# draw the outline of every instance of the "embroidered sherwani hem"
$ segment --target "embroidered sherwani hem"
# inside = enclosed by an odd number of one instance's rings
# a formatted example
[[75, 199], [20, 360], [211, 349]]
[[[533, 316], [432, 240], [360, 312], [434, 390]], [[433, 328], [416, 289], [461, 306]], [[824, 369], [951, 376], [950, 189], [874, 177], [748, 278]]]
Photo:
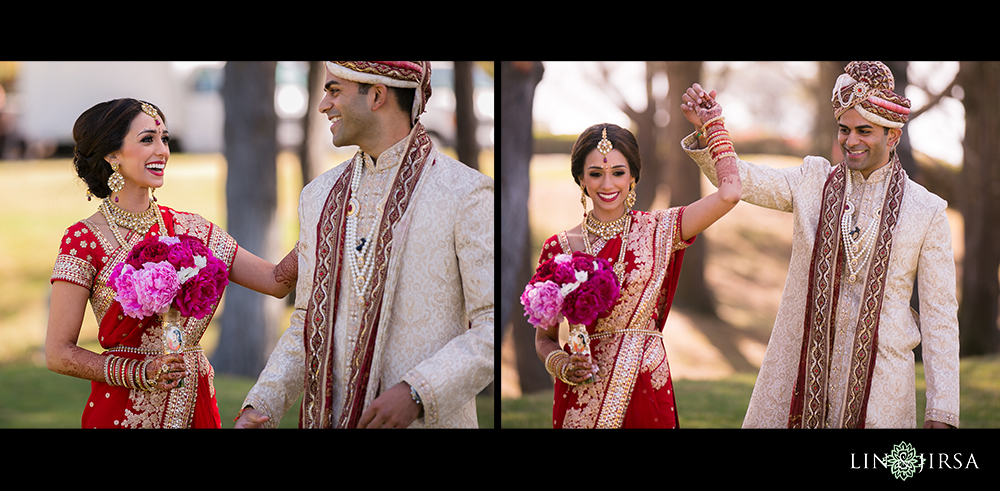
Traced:
[[[816, 427], [909, 428], [916, 427], [914, 348], [921, 343], [927, 390], [926, 419], [959, 426], [959, 372], [956, 280], [946, 202], [897, 172], [898, 164], [885, 165], [865, 179], [858, 171], [849, 171], [822, 158], [809, 156], [799, 166], [777, 169], [738, 160], [744, 202], [793, 214], [792, 255], [779, 309], [743, 424], [745, 428], [788, 428], [795, 412], [796, 397], [804, 397], [803, 391], [821, 395], [811, 400], [799, 401], [799, 416], [812, 410]], [[823, 210], [839, 210], [823, 203], [824, 196], [845, 199], [846, 191], [828, 188], [827, 183], [849, 183], [853, 192], [840, 205], [856, 210], [843, 227], [858, 234], [871, 227], [891, 239], [881, 257], [874, 251], [856, 273], [848, 267], [845, 253], [830, 262], [826, 298], [817, 303], [815, 278], [822, 278], [814, 260], [814, 252], [831, 252], [814, 246], [829, 233], [842, 241], [842, 222], [822, 215]], [[695, 135], [689, 135], [681, 144], [713, 184], [717, 183], [711, 159], [705, 150], [693, 149]], [[803, 340], [803, 333], [814, 320], [806, 314], [828, 315], [826, 340]], [[857, 365], [861, 340], [877, 347], [868, 354], [875, 359], [866, 376]], [[884, 224], [893, 196], [900, 197], [891, 227]], [[915, 280], [920, 292], [919, 315], [909, 306]], [[825, 343], [810, 359], [806, 349]], [[811, 309], [821, 302], [826, 314]], [[868, 393], [862, 398], [854, 391], [857, 387]], [[802, 379], [807, 370], [814, 378]]]

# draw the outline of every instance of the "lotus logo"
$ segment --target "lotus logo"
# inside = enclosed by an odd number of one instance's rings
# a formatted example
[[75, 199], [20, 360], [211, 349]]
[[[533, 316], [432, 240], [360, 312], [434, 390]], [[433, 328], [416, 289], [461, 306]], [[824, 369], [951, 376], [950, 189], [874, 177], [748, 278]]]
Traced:
[[917, 454], [913, 446], [905, 442], [901, 442], [894, 446], [892, 452], [886, 456], [886, 462], [894, 477], [898, 479], [905, 480], [914, 476], [918, 468], [922, 467], [922, 457]]

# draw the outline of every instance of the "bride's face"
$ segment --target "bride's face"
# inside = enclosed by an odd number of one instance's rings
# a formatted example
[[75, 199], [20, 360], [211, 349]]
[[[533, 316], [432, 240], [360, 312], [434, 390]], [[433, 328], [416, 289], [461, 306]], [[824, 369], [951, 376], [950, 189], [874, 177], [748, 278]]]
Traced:
[[113, 155], [120, 165], [120, 172], [125, 179], [126, 186], [150, 187], [155, 188], [162, 187], [164, 180], [164, 171], [166, 163], [169, 158], [169, 133], [161, 120], [159, 124], [153, 118], [141, 111], [135, 118], [125, 138], [121, 149]]
[[593, 200], [595, 218], [602, 221], [608, 221], [618, 218], [624, 213], [625, 205], [625, 200], [629, 192], [631, 180], [630, 170], [626, 159], [622, 153], [617, 150], [613, 150], [607, 154], [605, 163], [605, 156], [595, 149], [587, 157], [584, 164], [584, 172], [582, 180], [588, 194]]

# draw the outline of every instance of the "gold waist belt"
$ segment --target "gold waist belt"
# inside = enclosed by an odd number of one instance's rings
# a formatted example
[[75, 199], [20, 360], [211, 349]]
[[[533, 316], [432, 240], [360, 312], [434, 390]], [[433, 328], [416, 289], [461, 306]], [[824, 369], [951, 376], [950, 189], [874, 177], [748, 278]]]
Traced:
[[[110, 353], [128, 353], [144, 355], [160, 355], [165, 354], [160, 350], [144, 349], [125, 346], [116, 346], [105, 350]], [[202, 352], [203, 348], [199, 345], [192, 346], [187, 346], [182, 348], [182, 353], [193, 353]]]
[[623, 334], [636, 334], [660, 337], [662, 338], [662, 333], [658, 331], [654, 331], [641, 329], [622, 329], [624, 330], [607, 331], [596, 333], [591, 336], [591, 339], [598, 339]]

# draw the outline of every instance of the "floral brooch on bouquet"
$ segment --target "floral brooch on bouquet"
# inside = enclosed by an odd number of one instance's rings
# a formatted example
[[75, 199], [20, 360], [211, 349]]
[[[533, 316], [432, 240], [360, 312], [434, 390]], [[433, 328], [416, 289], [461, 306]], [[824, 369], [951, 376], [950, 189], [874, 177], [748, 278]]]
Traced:
[[173, 236], [155, 236], [144, 239], [131, 250], [125, 260], [115, 266], [107, 282], [116, 292], [115, 300], [120, 303], [126, 315], [139, 319], [158, 314], [163, 314], [174, 307], [182, 316], [200, 319], [211, 312], [228, 283], [228, 267], [199, 239], [189, 235]]
[[607, 260], [577, 251], [570, 254], [560, 254], [540, 265], [521, 296], [521, 301], [529, 322], [537, 328], [546, 329], [559, 324], [564, 318], [572, 325], [590, 325], [604, 312], [614, 305], [620, 295], [620, 287], [610, 264]]

